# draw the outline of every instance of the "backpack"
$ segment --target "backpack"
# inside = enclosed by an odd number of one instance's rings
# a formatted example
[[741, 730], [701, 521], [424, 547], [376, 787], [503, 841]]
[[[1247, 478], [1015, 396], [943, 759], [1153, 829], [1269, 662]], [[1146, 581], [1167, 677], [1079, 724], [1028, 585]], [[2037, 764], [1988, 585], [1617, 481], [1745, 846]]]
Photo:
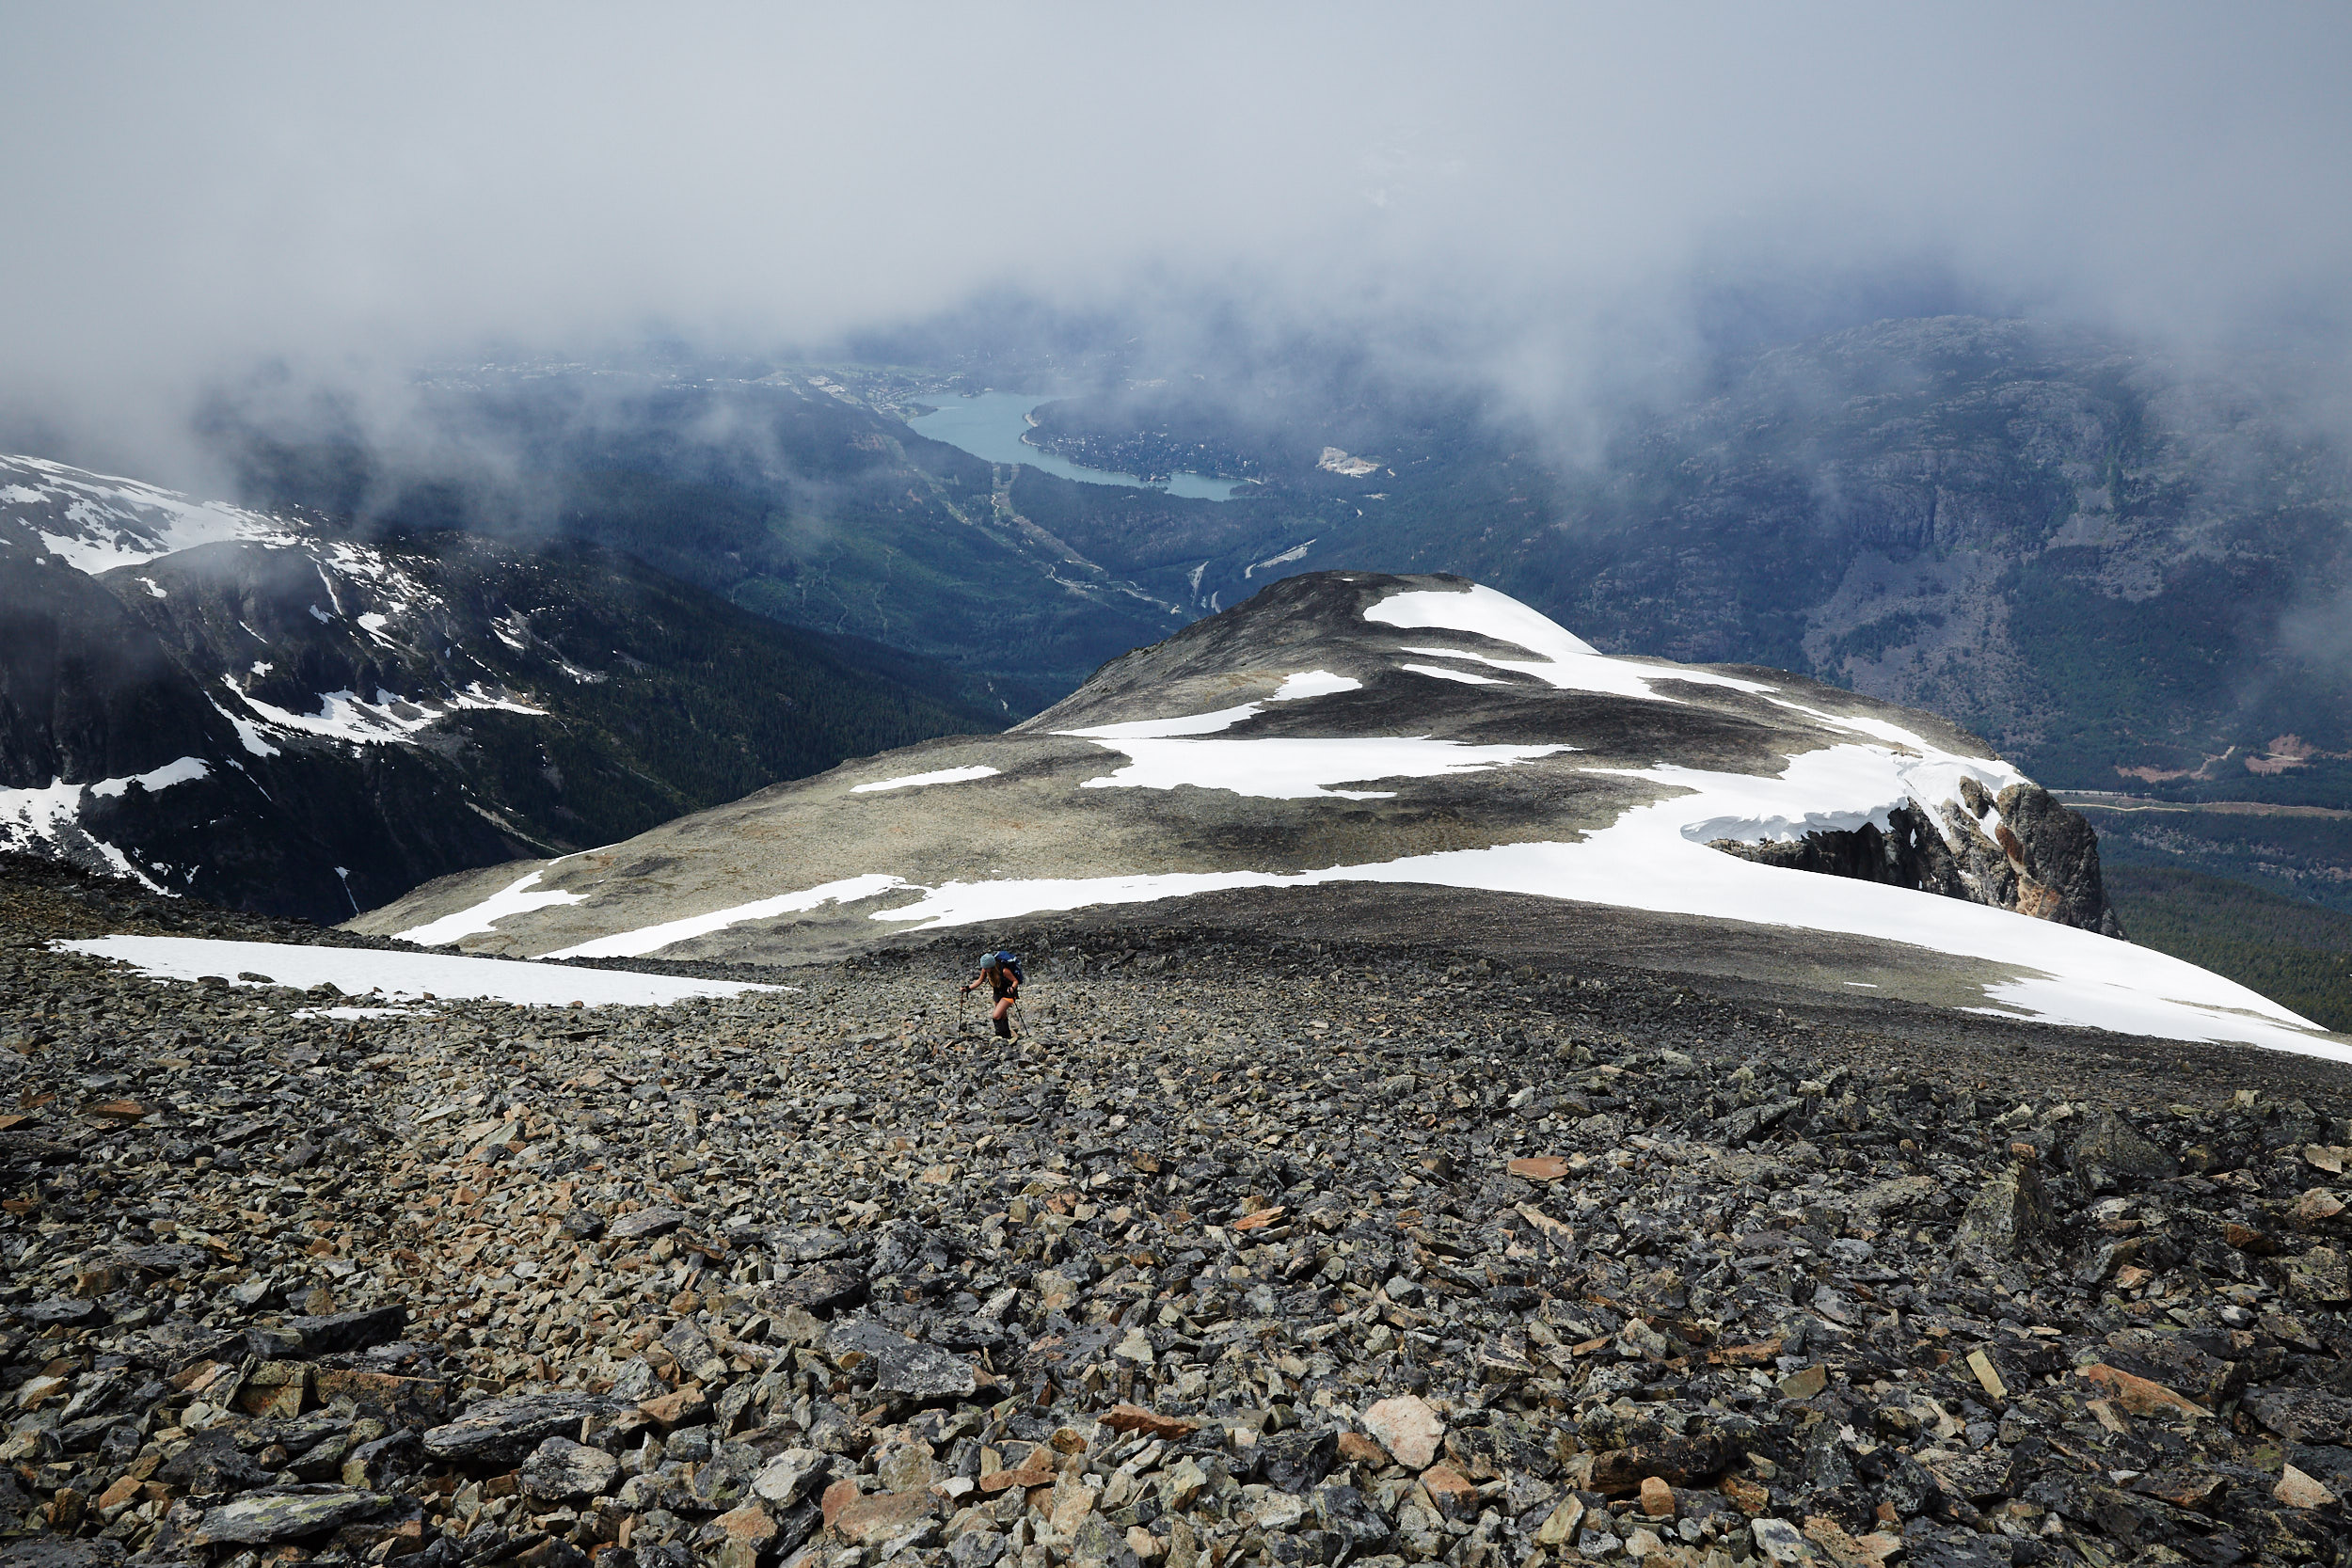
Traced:
[[1025, 977], [1020, 958], [1010, 951], [999, 951], [995, 956], [996, 962], [1001, 966], [1009, 969], [1017, 984], [1025, 984]]

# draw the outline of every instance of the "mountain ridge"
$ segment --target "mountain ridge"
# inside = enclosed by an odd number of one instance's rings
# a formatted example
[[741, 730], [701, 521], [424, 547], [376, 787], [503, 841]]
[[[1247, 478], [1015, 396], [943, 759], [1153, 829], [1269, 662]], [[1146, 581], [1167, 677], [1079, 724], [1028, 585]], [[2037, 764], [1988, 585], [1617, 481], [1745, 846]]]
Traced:
[[0, 839], [227, 905], [332, 921], [452, 870], [615, 838], [775, 778], [878, 746], [986, 722], [937, 678], [932, 694], [907, 684], [921, 661], [882, 649], [861, 669], [856, 646], [776, 626], [593, 546], [561, 543], [538, 551], [457, 534], [373, 543], [339, 533], [316, 517], [249, 513], [36, 459], [0, 459]]
[[[1790, 675], [1605, 656], [1517, 601], [1459, 578], [1336, 572], [1283, 579], [1249, 602], [1114, 661], [1057, 707], [997, 736], [943, 738], [768, 789], [598, 851], [447, 879], [349, 923], [358, 931], [520, 956], [799, 962], [847, 958], [925, 936], [1143, 907], [1154, 920], [1182, 921], [1190, 901], [1306, 911], [1344, 936], [1338, 910], [1376, 888], [1417, 900], [1440, 943], [1489, 908], [1555, 909], [1563, 957], [1607, 946], [1612, 919], [1705, 947], [1713, 932], [1760, 981], [1805, 974], [1823, 986], [2149, 1033], [2331, 1050], [2307, 1022], [2233, 984], [2116, 939], [2088, 829], [2022, 774], [1953, 725]], [[1951, 868], [1941, 895], [1900, 879], [1930, 863], [1929, 840]], [[1822, 864], [1721, 850], [1723, 842], [1810, 849]]]

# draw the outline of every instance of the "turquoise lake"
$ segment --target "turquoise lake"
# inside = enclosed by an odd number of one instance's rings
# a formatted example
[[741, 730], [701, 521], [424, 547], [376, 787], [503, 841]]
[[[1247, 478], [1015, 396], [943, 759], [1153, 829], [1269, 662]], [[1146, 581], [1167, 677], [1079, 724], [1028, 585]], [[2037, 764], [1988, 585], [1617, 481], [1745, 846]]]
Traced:
[[910, 429], [993, 463], [1022, 464], [1079, 483], [1160, 490], [1174, 496], [1213, 500], [1229, 500], [1239, 486], [1232, 481], [1178, 472], [1166, 485], [1153, 484], [1138, 476], [1079, 466], [1023, 442], [1030, 411], [1050, 399], [1029, 394], [992, 390], [969, 397], [947, 395], [936, 412], [909, 420]]

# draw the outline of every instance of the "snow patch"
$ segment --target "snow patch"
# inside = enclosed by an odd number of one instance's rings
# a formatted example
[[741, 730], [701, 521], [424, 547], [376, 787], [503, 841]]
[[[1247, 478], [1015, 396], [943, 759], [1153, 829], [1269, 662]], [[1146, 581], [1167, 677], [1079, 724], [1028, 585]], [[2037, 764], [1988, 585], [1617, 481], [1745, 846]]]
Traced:
[[1448, 776], [1505, 767], [1573, 750], [1565, 745], [1478, 745], [1423, 737], [1375, 737], [1352, 738], [1282, 737], [1206, 740], [1141, 738], [1097, 741], [1130, 757], [1130, 764], [1111, 774], [1085, 781], [1084, 788], [1125, 787], [1168, 789], [1187, 785], [1263, 799], [1338, 798], [1362, 800], [1392, 798], [1394, 791], [1333, 788], [1338, 783]]
[[167, 890], [150, 878], [116, 846], [88, 832], [80, 821], [85, 793], [105, 798], [120, 798], [134, 782], [153, 792], [209, 776], [210, 767], [200, 758], [183, 757], [144, 774], [104, 779], [87, 784], [55, 781], [47, 787], [0, 788], [0, 847], [54, 857], [78, 850], [96, 854], [119, 874], [134, 879], [152, 891], [167, 894]]
[[[250, 754], [266, 757], [281, 754], [279, 750], [263, 737], [262, 725], [249, 719], [243, 718], [231, 713], [207, 694], [207, 698], [216, 712], [233, 727], [244, 749]], [[232, 691], [236, 690], [233, 680], [224, 677], [224, 682]], [[256, 665], [256, 674], [265, 673], [268, 666]], [[239, 692], [238, 697], [241, 702], [251, 701]]]
[[1393, 594], [1365, 610], [1364, 619], [1406, 629], [1446, 629], [1518, 645], [1537, 656], [1534, 660], [1509, 660], [1460, 650], [1407, 645], [1399, 651], [1427, 657], [1466, 660], [1536, 677], [1560, 689], [1573, 689], [1666, 702], [1679, 701], [1655, 692], [1650, 683], [1661, 680], [1724, 688], [1756, 695], [1777, 690], [1772, 686], [1687, 667], [1669, 668], [1605, 656], [1534, 610], [1495, 590], [1477, 584], [1465, 593], [1417, 589]]
[[237, 508], [200, 502], [130, 479], [98, 474], [37, 457], [0, 457], [0, 471], [16, 480], [0, 490], [0, 502], [38, 536], [46, 552], [70, 566], [93, 575], [117, 567], [145, 564], [163, 556], [203, 544], [232, 540], [293, 543], [297, 537], [282, 520]]
[[1248, 565], [1245, 569], [1245, 579], [1250, 578], [1256, 570], [1264, 569], [1303, 559], [1316, 540], [1311, 538], [1283, 552]]
[[648, 956], [663, 948], [736, 925], [788, 913], [807, 912], [828, 903], [852, 903], [907, 885], [899, 877], [869, 873], [796, 892], [598, 939], [544, 956], [556, 958], [626, 958]]
[[153, 598], [164, 599], [168, 597], [168, 593], [149, 577], [140, 577], [135, 579], [146, 587]]
[[[465, 689], [441, 698], [415, 702], [389, 691], [378, 691], [376, 703], [365, 702], [349, 690], [320, 693], [321, 712], [300, 715], [238, 690], [240, 700], [274, 728], [360, 744], [400, 743], [451, 713], [465, 709], [488, 709], [544, 717], [545, 711], [494, 693], [476, 681]], [[233, 677], [223, 676], [224, 684], [237, 691]]]
[[209, 776], [210, 768], [206, 762], [195, 756], [184, 756], [149, 772], [119, 779], [106, 779], [87, 786], [93, 795], [109, 798], [118, 798], [125, 794], [130, 784], [135, 783], [150, 791], [157, 791], [177, 784], [198, 781]]
[[545, 874], [546, 868], [532, 872], [470, 908], [395, 934], [395, 939], [425, 946], [437, 946], [453, 942], [465, 936], [492, 930], [500, 919], [547, 907], [583, 902], [585, 895], [558, 890], [532, 891]]
[[1000, 770], [990, 766], [971, 766], [904, 776], [851, 786], [850, 793], [869, 793], [972, 781], [998, 775]]
[[1400, 667], [1405, 671], [1437, 678], [1472, 686], [1502, 686], [1511, 684], [1493, 677], [1459, 671], [1407, 662]]
[[[273, 983], [303, 990], [326, 981], [355, 997], [378, 992], [393, 1003], [437, 998], [493, 1000], [532, 1006], [664, 1005], [688, 998], [778, 990], [771, 986], [596, 970], [575, 970], [538, 963], [365, 949], [151, 936], [114, 935], [56, 943], [55, 948], [125, 961], [151, 977], [183, 981], [252, 973], [267, 975]], [[230, 979], [240, 988], [262, 983]]]
[[1054, 733], [1108, 742], [1206, 735], [1228, 729], [1263, 711], [1267, 703], [1295, 701], [1361, 689], [1359, 680], [1318, 670], [1287, 675], [1271, 698], [1209, 713], [1166, 719], [1125, 721], [1086, 729]]

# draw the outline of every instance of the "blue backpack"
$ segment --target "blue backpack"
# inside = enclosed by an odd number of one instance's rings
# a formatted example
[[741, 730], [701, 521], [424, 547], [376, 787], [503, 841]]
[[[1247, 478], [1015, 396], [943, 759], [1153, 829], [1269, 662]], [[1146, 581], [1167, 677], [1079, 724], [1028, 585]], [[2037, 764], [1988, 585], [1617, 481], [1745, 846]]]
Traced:
[[998, 951], [992, 956], [995, 963], [1011, 971], [1018, 984], [1025, 984], [1025, 975], [1019, 958], [1016, 955], [1009, 951]]

